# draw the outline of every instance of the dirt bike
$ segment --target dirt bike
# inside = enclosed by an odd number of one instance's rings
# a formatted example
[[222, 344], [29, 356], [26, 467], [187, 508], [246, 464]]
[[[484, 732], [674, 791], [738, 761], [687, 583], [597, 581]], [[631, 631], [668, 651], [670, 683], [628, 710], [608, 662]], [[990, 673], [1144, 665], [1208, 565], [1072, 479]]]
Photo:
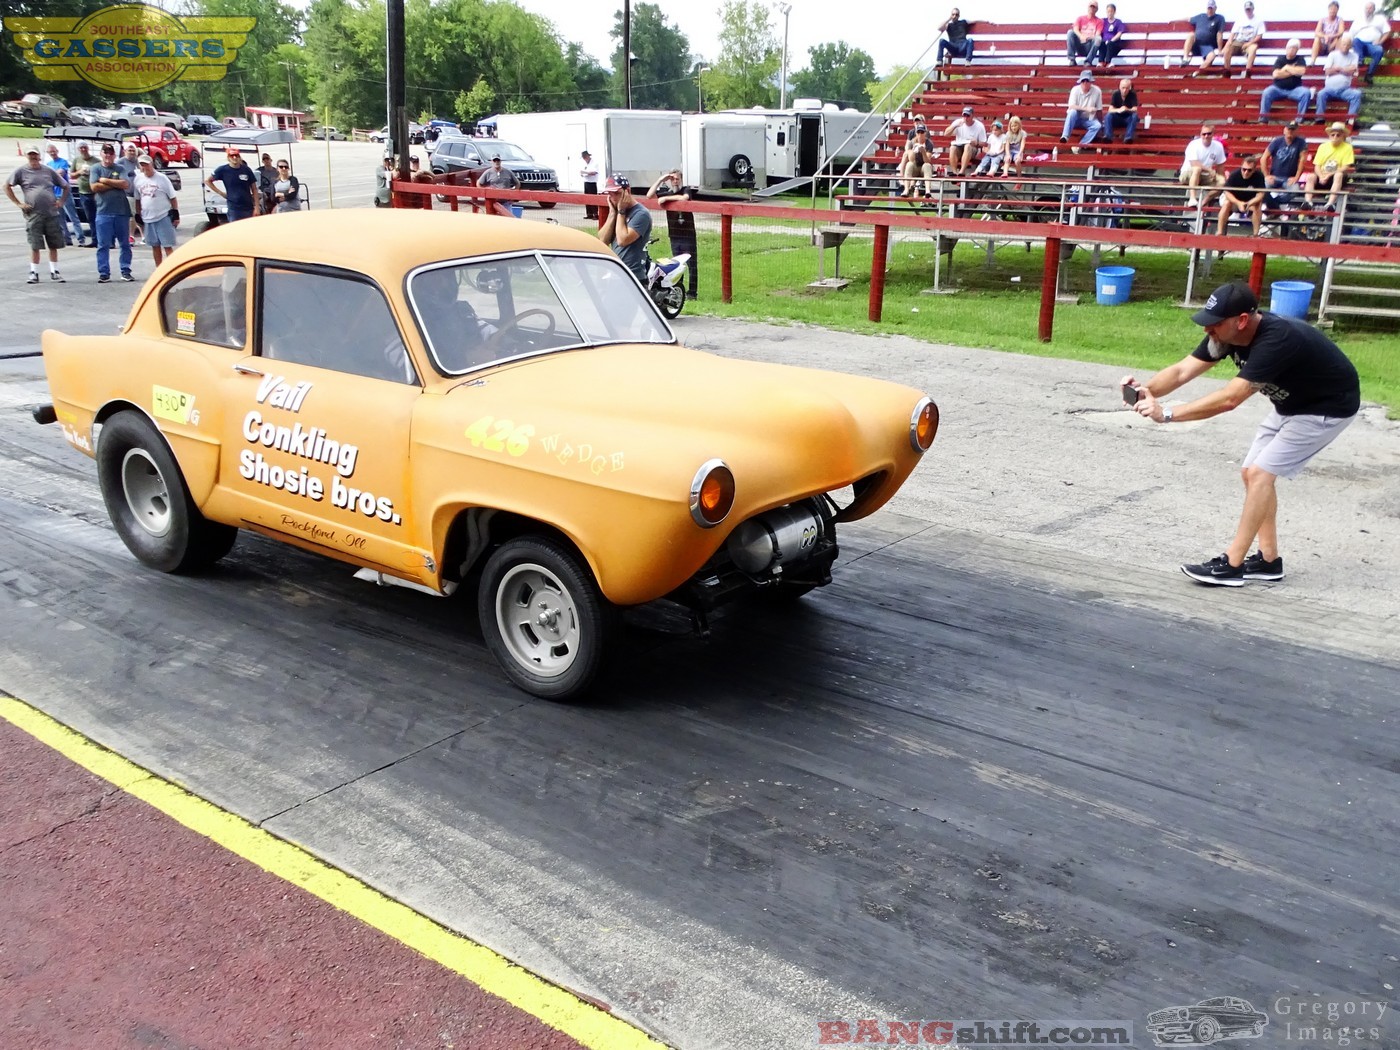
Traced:
[[684, 280], [688, 272], [689, 254], [683, 253], [672, 258], [652, 259], [648, 251], [646, 291], [668, 319], [673, 319], [680, 315], [686, 299]]

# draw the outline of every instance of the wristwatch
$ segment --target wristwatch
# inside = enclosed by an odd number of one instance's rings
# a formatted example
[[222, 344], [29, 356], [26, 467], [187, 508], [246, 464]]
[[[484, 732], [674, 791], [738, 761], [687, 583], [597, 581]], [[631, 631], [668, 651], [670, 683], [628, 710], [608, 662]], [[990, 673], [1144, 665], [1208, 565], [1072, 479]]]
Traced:
[[1171, 407], [1163, 405], [1162, 408], [1162, 420], [1163, 424], [1172, 422], [1173, 416], [1173, 412]]

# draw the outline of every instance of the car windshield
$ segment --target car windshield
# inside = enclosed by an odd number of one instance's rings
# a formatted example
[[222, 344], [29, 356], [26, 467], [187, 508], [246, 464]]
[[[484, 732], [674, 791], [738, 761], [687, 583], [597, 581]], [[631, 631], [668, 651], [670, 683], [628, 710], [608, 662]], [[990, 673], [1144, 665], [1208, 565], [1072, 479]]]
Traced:
[[477, 146], [482, 154], [487, 157], [500, 156], [503, 161], [526, 162], [532, 162], [533, 158], [522, 149], [510, 143], [495, 140], [478, 141]]
[[672, 343], [673, 338], [642, 289], [618, 260], [609, 256], [531, 253], [523, 256], [454, 262], [426, 267], [410, 275], [408, 293], [436, 367], [447, 375], [459, 374], [518, 358], [601, 343]]

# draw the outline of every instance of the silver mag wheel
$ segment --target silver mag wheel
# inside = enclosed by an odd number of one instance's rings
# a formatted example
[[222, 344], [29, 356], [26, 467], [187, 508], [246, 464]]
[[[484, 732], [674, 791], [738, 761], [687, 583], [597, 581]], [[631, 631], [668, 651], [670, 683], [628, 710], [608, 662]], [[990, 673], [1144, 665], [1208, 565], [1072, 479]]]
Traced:
[[679, 282], [677, 284], [660, 290], [657, 301], [664, 315], [669, 319], [674, 319], [681, 314], [686, 298], [686, 290]]
[[237, 529], [205, 519], [193, 504], [177, 464], [163, 436], [144, 416], [127, 410], [112, 417], [102, 427], [97, 450], [99, 482], [108, 513], [119, 536], [139, 561], [160, 571], [174, 573], [192, 572], [215, 563], [230, 551], [237, 537]]
[[616, 611], [602, 595], [587, 565], [565, 544], [541, 537], [523, 537], [503, 543], [486, 562], [478, 595], [478, 610], [485, 643], [511, 680], [524, 691], [546, 699], [565, 700], [583, 696], [603, 666], [614, 630]]

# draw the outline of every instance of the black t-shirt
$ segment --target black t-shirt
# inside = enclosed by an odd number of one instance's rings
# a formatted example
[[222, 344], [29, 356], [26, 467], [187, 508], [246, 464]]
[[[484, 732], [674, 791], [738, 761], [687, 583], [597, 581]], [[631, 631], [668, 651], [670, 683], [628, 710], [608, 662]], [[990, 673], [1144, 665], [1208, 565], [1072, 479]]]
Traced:
[[1297, 175], [1300, 161], [1309, 144], [1301, 137], [1296, 135], [1291, 145], [1284, 136], [1279, 136], [1270, 143], [1267, 151], [1272, 158], [1270, 172], [1273, 178], [1288, 179]]
[[[1242, 168], [1231, 173], [1227, 178], [1225, 185], [1225, 189], [1253, 189], [1262, 192], [1266, 187], [1266, 180], [1261, 170], [1257, 168], [1246, 177]], [[1239, 198], [1247, 195], [1237, 194]]]
[[1218, 35], [1225, 29], [1225, 19], [1218, 14], [1211, 15], [1203, 13], [1192, 17], [1190, 21], [1194, 30], [1196, 44], [1208, 44], [1213, 46], [1217, 43]]
[[1239, 378], [1263, 384], [1262, 393], [1271, 400], [1278, 414], [1286, 416], [1310, 414], [1342, 418], [1354, 416], [1360, 409], [1359, 379], [1355, 367], [1335, 343], [1304, 321], [1263, 312], [1254, 338], [1248, 346], [1213, 345], [1209, 337], [1204, 338], [1192, 355], [1198, 359], [1213, 362], [1229, 355], [1239, 366]]
[[961, 44], [966, 40], [970, 27], [968, 20], [960, 18], [949, 22], [946, 28], [946, 34], [950, 43]]
[[[1273, 86], [1283, 90], [1290, 91], [1298, 88], [1301, 84], [1301, 75], [1278, 78], [1273, 79]], [[1290, 59], [1282, 55], [1276, 58], [1273, 68], [1276, 70], [1281, 69], [1287, 65], [1295, 64], [1301, 61], [1297, 58]]]
[[1126, 98], [1120, 89], [1114, 91], [1111, 100], [1111, 108], [1121, 108], [1126, 107], [1131, 110], [1136, 110], [1139, 104], [1135, 89], [1129, 89]]

